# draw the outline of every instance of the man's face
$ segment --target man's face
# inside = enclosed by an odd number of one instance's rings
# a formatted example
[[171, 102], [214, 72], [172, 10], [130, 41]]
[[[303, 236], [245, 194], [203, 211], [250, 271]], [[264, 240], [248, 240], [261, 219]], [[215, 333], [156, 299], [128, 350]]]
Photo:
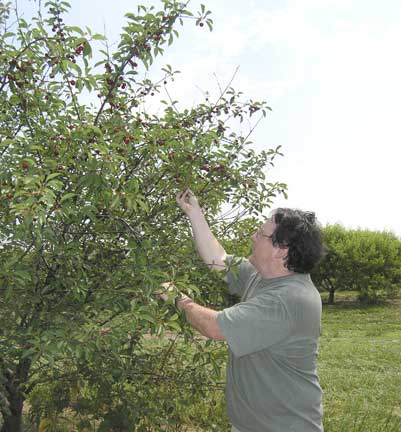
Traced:
[[274, 250], [275, 248], [272, 243], [271, 237], [275, 230], [276, 226], [272, 218], [268, 218], [260, 227], [251, 237], [253, 243], [252, 254], [250, 260], [254, 265], [260, 263], [267, 263], [271, 261], [273, 256]]

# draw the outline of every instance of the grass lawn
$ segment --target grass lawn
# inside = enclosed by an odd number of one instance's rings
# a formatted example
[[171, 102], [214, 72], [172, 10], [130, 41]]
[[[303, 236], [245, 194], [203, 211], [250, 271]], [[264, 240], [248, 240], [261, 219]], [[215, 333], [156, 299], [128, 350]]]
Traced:
[[390, 305], [365, 307], [349, 300], [350, 293], [339, 293], [338, 304], [323, 306], [322, 331], [319, 360], [319, 373], [324, 393], [324, 404], [325, 412], [324, 423], [326, 432], [372, 432], [401, 431], [401, 302], [397, 301]]

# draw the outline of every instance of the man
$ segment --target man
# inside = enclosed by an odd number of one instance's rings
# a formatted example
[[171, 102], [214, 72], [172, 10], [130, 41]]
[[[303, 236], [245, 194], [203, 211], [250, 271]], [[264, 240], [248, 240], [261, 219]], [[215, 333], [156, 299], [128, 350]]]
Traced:
[[229, 264], [233, 261], [211, 232], [195, 195], [188, 189], [177, 196], [177, 202], [190, 220], [196, 245], [201, 258], [210, 268], [221, 271], [226, 269], [230, 292], [241, 296], [241, 302], [218, 312], [197, 304], [189, 296], [181, 295], [176, 300], [177, 308], [185, 313], [187, 321], [205, 336], [218, 341], [226, 341], [229, 348], [229, 358], [226, 387], [227, 413], [233, 427], [232, 431], [250, 432], [323, 432], [321, 397], [322, 393], [316, 371], [316, 362], [321, 315], [321, 299], [308, 274], [322, 257], [323, 249], [320, 230], [313, 214], [291, 209], [277, 209], [252, 237], [253, 247], [251, 256], [238, 265], [239, 272], [231, 271]]

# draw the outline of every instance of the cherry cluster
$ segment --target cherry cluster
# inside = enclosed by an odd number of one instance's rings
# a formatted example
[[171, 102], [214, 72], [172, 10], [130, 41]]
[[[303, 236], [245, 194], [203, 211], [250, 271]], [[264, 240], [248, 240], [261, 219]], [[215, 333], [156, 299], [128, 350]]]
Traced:
[[80, 44], [76, 47], [75, 52], [77, 55], [81, 55], [85, 47], [86, 43], [82, 43]]

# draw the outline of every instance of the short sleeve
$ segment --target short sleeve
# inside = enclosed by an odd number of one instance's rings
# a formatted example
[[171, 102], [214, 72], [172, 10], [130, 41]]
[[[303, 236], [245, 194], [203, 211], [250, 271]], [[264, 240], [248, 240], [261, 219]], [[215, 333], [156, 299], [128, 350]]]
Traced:
[[217, 318], [217, 322], [221, 331], [231, 350], [235, 356], [239, 357], [253, 353], [267, 348], [281, 341], [287, 337], [290, 331], [290, 321], [288, 313], [282, 301], [274, 295], [265, 293], [262, 295], [256, 296], [246, 301], [225, 309], [218, 313]]
[[229, 285], [229, 290], [230, 294], [240, 295], [241, 296], [244, 292], [249, 281], [251, 277], [256, 271], [254, 267], [247, 259], [243, 258], [239, 258], [232, 256], [228, 256], [227, 258], [229, 269], [227, 275], [227, 281]]

